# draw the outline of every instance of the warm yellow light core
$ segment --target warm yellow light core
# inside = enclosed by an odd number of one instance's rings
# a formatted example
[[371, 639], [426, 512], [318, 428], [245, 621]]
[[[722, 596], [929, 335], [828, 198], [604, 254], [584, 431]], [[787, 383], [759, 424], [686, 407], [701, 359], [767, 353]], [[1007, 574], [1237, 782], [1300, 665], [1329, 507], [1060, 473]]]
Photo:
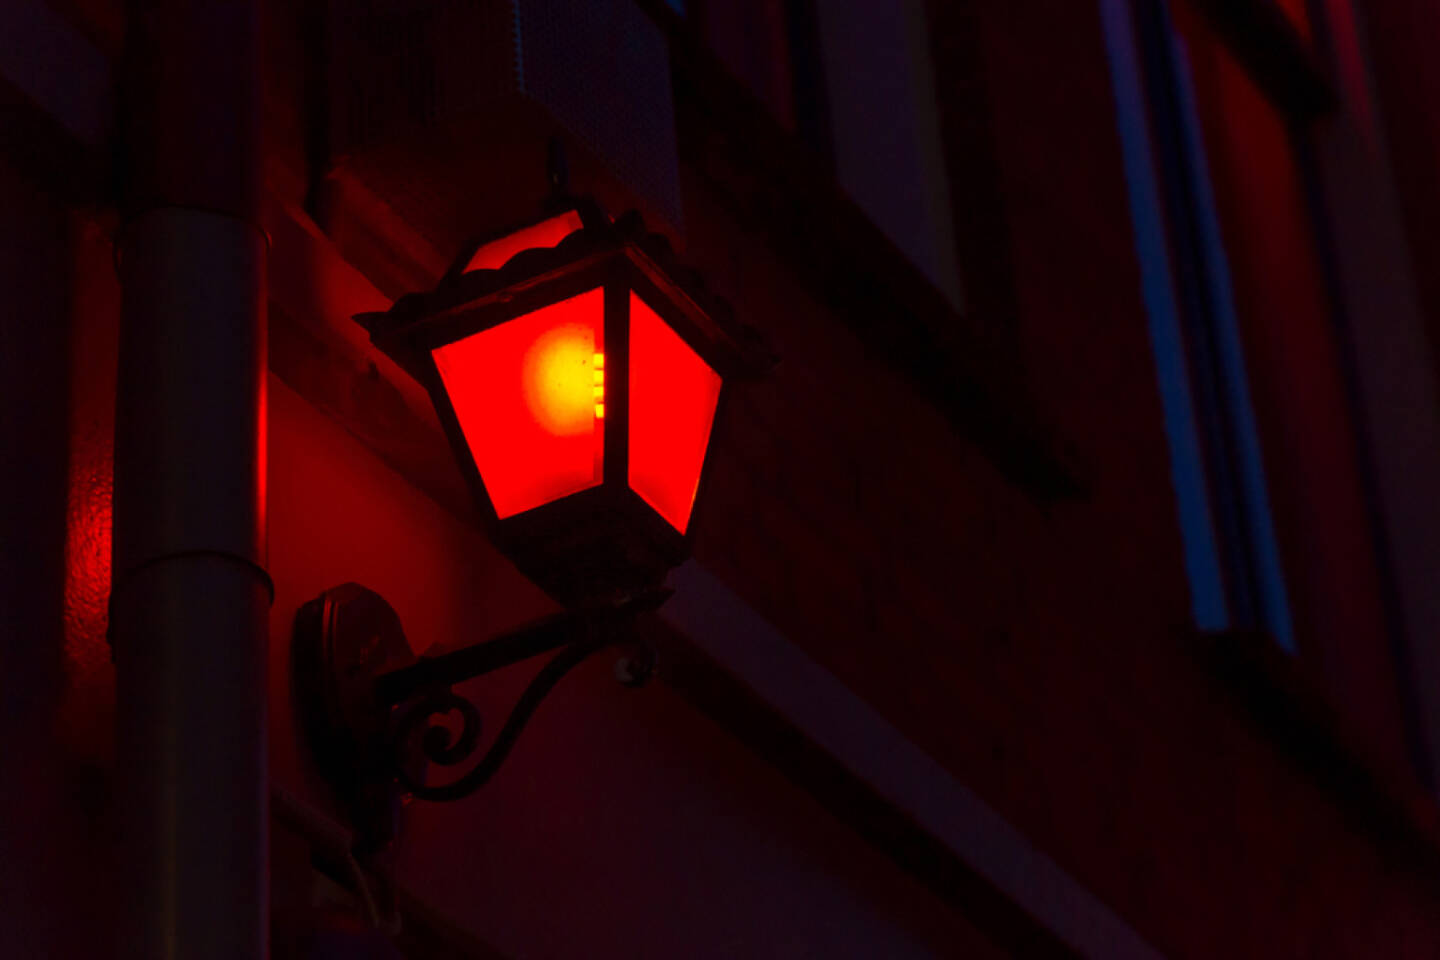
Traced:
[[548, 332], [537, 339], [525, 357], [524, 387], [527, 404], [538, 422], [551, 434], [562, 436], [586, 433], [592, 428], [591, 408], [594, 401], [591, 368], [599, 354], [593, 353], [594, 333], [592, 327], [579, 324], [566, 324]]

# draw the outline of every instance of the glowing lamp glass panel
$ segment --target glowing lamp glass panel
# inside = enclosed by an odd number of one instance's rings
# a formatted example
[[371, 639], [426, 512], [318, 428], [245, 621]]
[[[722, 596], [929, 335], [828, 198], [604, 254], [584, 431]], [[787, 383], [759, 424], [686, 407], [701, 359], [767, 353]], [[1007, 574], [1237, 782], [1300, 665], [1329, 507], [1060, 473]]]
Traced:
[[603, 290], [595, 289], [556, 303], [436, 349], [432, 354], [463, 434], [498, 516], [503, 519], [600, 484], [603, 478], [603, 417], [604, 401]]
[[694, 504], [721, 386], [721, 379], [640, 297], [630, 294], [630, 421], [628, 474], [630, 487], [679, 532], [686, 532]]
[[520, 252], [535, 248], [553, 248], [583, 226], [578, 213], [572, 211], [546, 220], [481, 246], [470, 259], [464, 272], [480, 269], [498, 269]]

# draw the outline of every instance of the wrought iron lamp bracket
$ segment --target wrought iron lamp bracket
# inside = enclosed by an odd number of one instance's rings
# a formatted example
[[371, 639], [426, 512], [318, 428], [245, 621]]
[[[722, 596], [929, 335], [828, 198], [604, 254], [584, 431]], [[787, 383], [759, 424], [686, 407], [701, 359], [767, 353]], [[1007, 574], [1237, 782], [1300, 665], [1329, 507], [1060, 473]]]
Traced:
[[[374, 591], [350, 582], [326, 591], [297, 612], [293, 649], [298, 706], [318, 765], [356, 821], [356, 830], [378, 849], [393, 839], [394, 810], [404, 795], [431, 801], [456, 800], [475, 792], [494, 776], [540, 703], [568, 671], [597, 651], [631, 639], [634, 619], [657, 608], [670, 595], [668, 589], [651, 589], [599, 606], [564, 612], [472, 646], [436, 657], [418, 658], [410, 650], [395, 610]], [[554, 651], [554, 655], [531, 680], [484, 754], [460, 778], [434, 785], [425, 782], [429, 764], [453, 768], [473, 759], [479, 750], [482, 724], [478, 706], [451, 690], [453, 685]], [[653, 652], [643, 648], [616, 666], [616, 677], [631, 686], [645, 682], [654, 665]], [[458, 713], [460, 726], [454, 731], [442, 720]]]

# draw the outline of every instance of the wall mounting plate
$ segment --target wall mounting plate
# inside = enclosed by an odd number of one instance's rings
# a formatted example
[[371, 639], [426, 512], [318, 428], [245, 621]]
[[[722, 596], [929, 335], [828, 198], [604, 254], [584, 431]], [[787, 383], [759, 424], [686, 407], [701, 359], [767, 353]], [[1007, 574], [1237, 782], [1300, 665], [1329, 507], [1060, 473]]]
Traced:
[[329, 589], [300, 608], [296, 616], [292, 647], [296, 705], [319, 769], [353, 819], [362, 846], [377, 850], [389, 845], [394, 835], [400, 797], [394, 781], [391, 740], [392, 710], [375, 695], [379, 676], [415, 662], [416, 658], [405, 637], [398, 614], [379, 594], [353, 582]]

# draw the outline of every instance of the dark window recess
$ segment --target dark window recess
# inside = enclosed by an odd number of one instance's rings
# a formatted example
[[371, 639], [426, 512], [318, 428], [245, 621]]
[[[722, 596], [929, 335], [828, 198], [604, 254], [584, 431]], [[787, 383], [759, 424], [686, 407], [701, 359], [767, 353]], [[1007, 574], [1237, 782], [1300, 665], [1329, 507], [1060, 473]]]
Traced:
[[815, 0], [728, 0], [692, 5], [690, 19], [704, 42], [723, 64], [767, 108], [773, 118], [829, 164], [832, 152], [829, 102]]
[[788, 35], [795, 123], [795, 131], [802, 141], [829, 164], [834, 160], [829, 103], [815, 0], [784, 0]]
[[1364, 438], [1347, 327], [1335, 284], [1328, 215], [1316, 186], [1312, 137], [1317, 124], [1336, 104], [1328, 77], [1313, 57], [1310, 32], [1325, 37], [1317, 7], [1301, 22], [1272, 0], [1135, 0], [1133, 5], [1174, 283], [1224, 584], [1226, 621], [1231, 628], [1261, 632], [1317, 670], [1341, 714], [1377, 745], [1407, 744], [1410, 760], [1421, 770], [1412, 699], [1403, 680], [1406, 662], [1392, 581], [1384, 565], [1383, 527], [1377, 520], [1375, 482]]

